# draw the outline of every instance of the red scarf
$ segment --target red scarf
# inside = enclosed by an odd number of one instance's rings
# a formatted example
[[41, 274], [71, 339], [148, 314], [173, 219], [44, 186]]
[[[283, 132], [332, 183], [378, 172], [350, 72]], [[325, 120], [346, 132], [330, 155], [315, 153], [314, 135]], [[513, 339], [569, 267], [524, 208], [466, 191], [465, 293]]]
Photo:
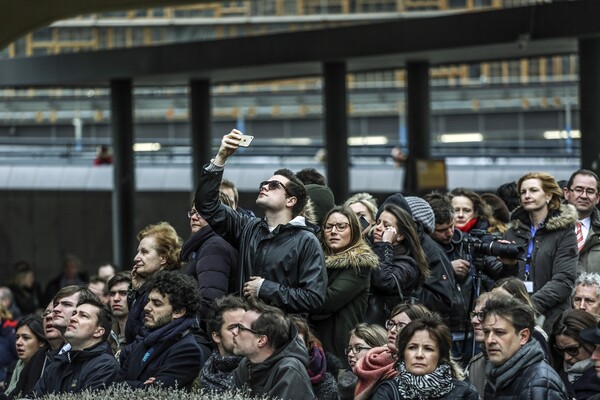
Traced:
[[478, 218], [473, 218], [467, 222], [464, 226], [460, 227], [457, 226], [457, 229], [465, 233], [471, 232], [470, 231], [478, 222]]
[[395, 377], [398, 373], [394, 367], [396, 361], [391, 352], [387, 346], [372, 348], [363, 358], [359, 359], [354, 368], [353, 371], [358, 378], [357, 384], [355, 390], [355, 400], [363, 400], [371, 397], [373, 391], [379, 382]]

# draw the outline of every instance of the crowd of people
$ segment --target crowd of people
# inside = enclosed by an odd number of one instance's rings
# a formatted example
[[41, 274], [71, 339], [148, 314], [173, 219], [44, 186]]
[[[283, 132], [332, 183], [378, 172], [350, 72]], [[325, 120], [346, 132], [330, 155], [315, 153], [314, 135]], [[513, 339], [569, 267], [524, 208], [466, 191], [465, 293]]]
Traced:
[[169, 223], [159, 222], [140, 230], [133, 268], [121, 271], [109, 264], [100, 266], [97, 275], [89, 278], [80, 272], [78, 258], [67, 256], [62, 273], [41, 290], [28, 263], [17, 263], [13, 283], [0, 289], [0, 398], [33, 398], [45, 395], [105, 389], [116, 384], [138, 389], [159, 385], [167, 388], [192, 389], [224, 394], [239, 390], [251, 396], [269, 396], [274, 399], [600, 399], [600, 218], [598, 211], [600, 180], [591, 170], [577, 170], [562, 186], [547, 173], [531, 172], [493, 192], [480, 195], [466, 188], [455, 188], [447, 193], [434, 192], [422, 197], [394, 194], [378, 206], [373, 196], [364, 192], [338, 202], [317, 170], [278, 170], [260, 185], [256, 205], [264, 216], [239, 208], [236, 186], [223, 178], [226, 162], [237, 150], [243, 133], [233, 130], [223, 137], [217, 156], [203, 167], [189, 213], [190, 232], [185, 242]]

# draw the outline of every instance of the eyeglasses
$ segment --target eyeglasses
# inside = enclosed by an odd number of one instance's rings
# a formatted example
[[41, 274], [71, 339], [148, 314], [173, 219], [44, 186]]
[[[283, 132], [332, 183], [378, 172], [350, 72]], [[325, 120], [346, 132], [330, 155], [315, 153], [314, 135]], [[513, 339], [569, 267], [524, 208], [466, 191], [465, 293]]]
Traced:
[[572, 192], [573, 192], [579, 196], [580, 196], [585, 192], [587, 196], [592, 197], [596, 196], [598, 193], [598, 191], [594, 189], [590, 188], [585, 188], [581, 187], [576, 187], [567, 189]]
[[261, 335], [260, 333], [250, 328], [248, 328], [239, 323], [234, 325], [233, 325], [231, 329], [232, 331], [237, 329], [239, 332], [246, 331], [247, 331], [255, 335]]
[[354, 354], [355, 355], [363, 351], [372, 349], [370, 348], [372, 347], [354, 346], [356, 347], [350, 346], [349, 346], [344, 349], [345, 354], [348, 355], [351, 353], [349, 352], [353, 352]]
[[190, 220], [193, 216], [200, 217], [199, 213], [195, 210], [191, 210], [187, 212], [187, 215]]
[[472, 319], [476, 317], [479, 322], [483, 322], [484, 317], [484, 313], [482, 312], [476, 312], [472, 311], [471, 313], [470, 311], [470, 318]]
[[576, 345], [573, 345], [564, 347], [560, 347], [555, 345], [554, 348], [558, 353], [562, 354], [566, 353], [570, 355], [571, 356], [575, 357], [579, 354], [579, 350], [581, 346], [580, 344]]
[[286, 187], [282, 182], [275, 180], [271, 180], [273, 181], [264, 181], [260, 183], [259, 188], [259, 192], [266, 185], [269, 191], [274, 190], [281, 188], [285, 191], [288, 196], [291, 196]]
[[392, 320], [386, 320], [385, 324], [385, 328], [388, 330], [392, 330], [394, 328], [397, 330], [395, 331], [399, 331], [404, 328], [407, 324], [408, 323], [402, 322], [396, 322]]
[[350, 224], [346, 223], [341, 222], [343, 223], [330, 224], [326, 224], [324, 228], [325, 233], [326, 232], [331, 232], [335, 226], [337, 232], [341, 232], [345, 231], [348, 227], [349, 225]]

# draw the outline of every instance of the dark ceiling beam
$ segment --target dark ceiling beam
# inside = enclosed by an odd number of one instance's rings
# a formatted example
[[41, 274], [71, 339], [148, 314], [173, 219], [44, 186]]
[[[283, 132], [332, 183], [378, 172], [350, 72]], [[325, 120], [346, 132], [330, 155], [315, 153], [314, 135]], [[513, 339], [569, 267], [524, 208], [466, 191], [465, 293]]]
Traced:
[[316, 75], [322, 74], [322, 62], [346, 61], [348, 72], [353, 72], [403, 67], [410, 61], [427, 61], [432, 66], [443, 64], [488, 61], [576, 53], [578, 38], [600, 36], [600, 0], [580, 0], [529, 6], [416, 19], [406, 19], [355, 26], [207, 41], [187, 42], [153, 46], [4, 60], [0, 61], [0, 87], [53, 86], [105, 86], [109, 80], [133, 76], [136, 85], [187, 85], [188, 79], [208, 79], [213, 83], [222, 83]]
[[202, 3], [216, 2], [220, 0], [28, 0], [24, 1], [12, 0], [0, 0], [0, 45], [1, 49], [26, 34], [36, 29], [47, 26], [56, 21], [90, 13], [136, 9], [142, 9]]

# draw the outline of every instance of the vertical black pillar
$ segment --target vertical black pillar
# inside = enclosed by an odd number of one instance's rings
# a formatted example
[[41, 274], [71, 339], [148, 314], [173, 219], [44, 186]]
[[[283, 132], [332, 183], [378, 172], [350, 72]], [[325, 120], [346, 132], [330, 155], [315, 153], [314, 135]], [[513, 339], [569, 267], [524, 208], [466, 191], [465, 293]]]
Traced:
[[201, 169], [204, 164], [209, 162], [212, 157], [211, 134], [211, 111], [210, 80], [192, 80], [190, 83], [190, 110], [191, 132], [192, 164], [193, 172], [192, 176], [193, 180], [193, 189], [195, 190], [200, 174]]
[[579, 39], [579, 66], [580, 70], [579, 89], [579, 93], [581, 144], [581, 167], [587, 169], [594, 171], [596, 174], [600, 173], [600, 142], [598, 134], [600, 131], [600, 60], [600, 39], [596, 38]]
[[430, 159], [430, 105], [429, 82], [429, 66], [428, 62], [409, 62], [406, 67], [407, 73], [407, 123], [409, 156], [406, 163], [404, 186], [404, 191], [409, 194], [418, 192], [417, 182], [416, 159]]
[[334, 195], [336, 203], [343, 203], [349, 196], [349, 169], [347, 109], [346, 76], [346, 65], [342, 62], [324, 63], [324, 85], [325, 135], [327, 159], [326, 163], [328, 184]]
[[113, 248], [113, 260], [123, 270], [130, 269], [133, 264], [133, 257], [135, 253], [134, 210], [135, 180], [135, 174], [133, 148], [133, 117], [132, 84], [131, 79], [119, 79], [110, 81], [111, 93], [111, 121], [112, 129], [114, 185], [112, 196]]

